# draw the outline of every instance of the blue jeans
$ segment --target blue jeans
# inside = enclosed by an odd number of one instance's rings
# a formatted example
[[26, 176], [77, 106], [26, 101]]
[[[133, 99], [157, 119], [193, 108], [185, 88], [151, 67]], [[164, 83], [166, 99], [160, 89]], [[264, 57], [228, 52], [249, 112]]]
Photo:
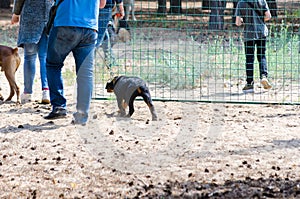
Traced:
[[111, 65], [114, 59], [115, 59], [113, 54], [112, 47], [112, 43], [108, 30], [106, 30], [104, 35], [104, 39], [103, 39], [101, 47], [102, 47], [105, 57], [105, 60], [109, 61]]
[[260, 78], [262, 78], [262, 76], [268, 76], [267, 66], [266, 53], [266, 38], [261, 38], [263, 39], [247, 41], [244, 43], [245, 47], [246, 61], [246, 70], [247, 80], [246, 78], [247, 84], [251, 84], [253, 82], [254, 70], [254, 59], [255, 45], [257, 51], [256, 53], [259, 64], [260, 74]]
[[47, 75], [46, 72], [46, 60], [48, 44], [48, 39], [45, 33], [43, 33], [38, 43], [37, 44], [33, 43], [25, 43], [24, 46], [24, 93], [32, 94], [33, 92], [33, 87], [34, 79], [36, 71], [36, 61], [38, 55], [40, 66], [40, 73], [41, 83], [42, 89], [48, 89]]
[[87, 121], [93, 89], [93, 78], [94, 58], [95, 42], [96, 44], [97, 32], [91, 29], [75, 27], [54, 27], [51, 32], [49, 37], [49, 41], [47, 59], [47, 74], [50, 92], [50, 100], [54, 111], [57, 108], [62, 108], [66, 109], [66, 99], [64, 96], [64, 90], [62, 72], [62, 68], [64, 64], [64, 61], [69, 53], [72, 52], [75, 60], [76, 69], [77, 95], [77, 102], [76, 107], [77, 113], [81, 114], [82, 118], [81, 119], [85, 122]]
[[107, 28], [107, 26], [112, 16], [112, 9], [110, 8], [102, 8], [104, 9], [99, 9], [98, 26], [98, 35], [96, 47], [98, 48], [102, 43], [104, 38], [105, 32]]

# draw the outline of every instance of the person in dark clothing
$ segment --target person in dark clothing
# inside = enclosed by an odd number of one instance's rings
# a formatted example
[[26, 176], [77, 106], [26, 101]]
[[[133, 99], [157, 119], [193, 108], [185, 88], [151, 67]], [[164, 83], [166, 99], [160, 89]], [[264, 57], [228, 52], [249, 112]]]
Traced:
[[239, 26], [244, 25], [244, 41], [246, 60], [246, 76], [247, 74], [246, 82], [247, 82], [243, 90], [244, 93], [254, 93], [254, 76], [254, 58], [255, 46], [257, 51], [257, 58], [259, 63], [261, 83], [264, 89], [269, 89], [272, 87], [267, 79], [268, 75], [266, 55], [266, 38], [268, 35], [268, 29], [265, 22], [271, 19], [271, 14], [267, 2], [264, 0], [240, 0], [237, 5], [236, 12], [236, 25]]

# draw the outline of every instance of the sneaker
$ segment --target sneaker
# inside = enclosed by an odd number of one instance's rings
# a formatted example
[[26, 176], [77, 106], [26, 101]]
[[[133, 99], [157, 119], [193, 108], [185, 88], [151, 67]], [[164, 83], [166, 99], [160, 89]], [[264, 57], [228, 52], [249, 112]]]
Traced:
[[254, 88], [253, 84], [246, 84], [242, 90], [244, 91], [242, 92], [246, 94], [247, 93], [254, 93]]
[[27, 103], [32, 101], [32, 94], [24, 93], [21, 95], [21, 102], [22, 104]]
[[86, 114], [78, 112], [77, 112], [73, 114], [74, 119], [72, 120], [71, 124], [78, 125], [80, 125], [85, 126], [87, 122], [88, 118], [88, 116]]
[[268, 80], [264, 75], [261, 80], [261, 83], [264, 89], [271, 89], [272, 87]]
[[45, 116], [44, 119], [52, 120], [54, 119], [65, 118], [67, 116], [67, 112], [66, 109], [65, 109], [61, 107], [57, 107], [55, 108], [54, 108], [52, 112], [49, 113], [49, 115]]
[[42, 93], [42, 99], [41, 103], [44, 104], [49, 104], [50, 102], [50, 97], [49, 90], [43, 90]]

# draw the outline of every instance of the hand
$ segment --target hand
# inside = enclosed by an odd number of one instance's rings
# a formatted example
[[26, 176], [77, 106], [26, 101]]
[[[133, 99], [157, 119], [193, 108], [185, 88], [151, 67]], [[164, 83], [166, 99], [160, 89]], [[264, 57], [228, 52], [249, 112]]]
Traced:
[[11, 23], [12, 24], [14, 24], [19, 23], [20, 17], [20, 15], [13, 14], [12, 16]]
[[124, 10], [123, 3], [122, 3], [120, 4], [119, 5], [119, 12], [117, 16], [119, 19], [123, 19], [125, 15]]
[[124, 12], [120, 12], [122, 13], [116, 13], [116, 17], [120, 19], [123, 19], [125, 15]]

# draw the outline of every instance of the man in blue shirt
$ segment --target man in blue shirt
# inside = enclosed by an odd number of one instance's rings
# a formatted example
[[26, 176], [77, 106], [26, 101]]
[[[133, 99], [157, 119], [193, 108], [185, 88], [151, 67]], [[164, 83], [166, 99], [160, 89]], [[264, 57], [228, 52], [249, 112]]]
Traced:
[[[76, 112], [73, 114], [74, 118], [72, 122], [74, 124], [78, 124], [85, 125], [88, 119], [88, 116], [92, 94], [93, 86], [94, 51], [97, 38], [98, 22], [99, 7], [102, 8], [105, 6], [106, 0], [64, 0], [59, 4], [53, 26], [49, 36], [49, 40], [47, 56], [47, 75], [50, 92], [50, 99], [52, 107], [52, 111], [44, 119], [55, 119], [65, 117], [67, 113], [66, 104], [66, 99], [64, 96], [64, 90], [62, 74], [62, 68], [64, 64], [64, 61], [70, 52], [72, 52], [74, 57], [76, 66], [77, 96]], [[62, 0], [57, 0], [57, 3]]]
[[266, 38], [268, 35], [268, 29], [265, 22], [271, 19], [271, 14], [267, 2], [264, 0], [240, 0], [237, 5], [236, 12], [236, 25], [239, 26], [244, 25], [244, 42], [246, 58], [246, 76], [247, 74], [246, 82], [247, 82], [243, 90], [244, 93], [254, 93], [253, 81], [254, 59], [255, 45], [257, 52], [257, 58], [259, 63], [260, 71], [260, 75], [261, 83], [264, 89], [269, 89], [272, 87], [267, 79], [268, 75], [266, 55]]

